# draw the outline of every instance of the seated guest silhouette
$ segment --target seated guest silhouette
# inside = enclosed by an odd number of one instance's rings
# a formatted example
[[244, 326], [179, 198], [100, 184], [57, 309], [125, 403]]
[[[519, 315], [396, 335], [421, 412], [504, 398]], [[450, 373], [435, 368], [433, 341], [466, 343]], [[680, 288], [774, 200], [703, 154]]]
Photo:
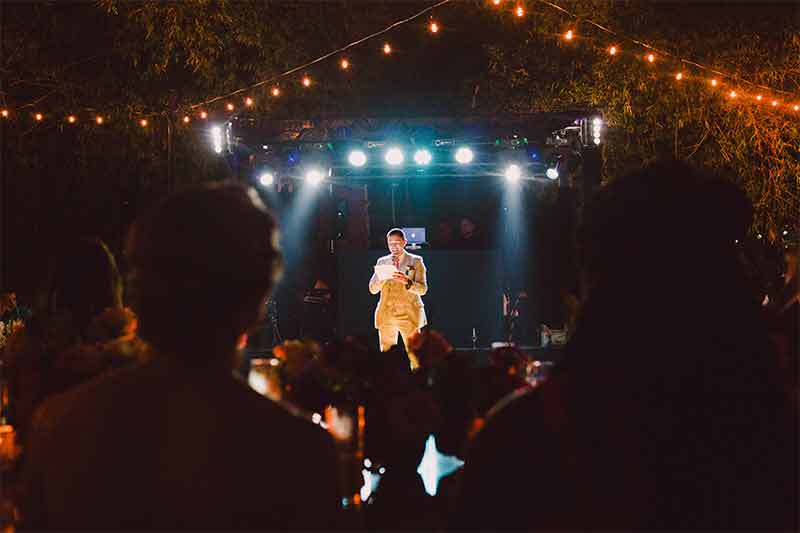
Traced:
[[155, 351], [145, 362], [83, 385], [46, 401], [36, 414], [24, 464], [21, 505], [24, 529], [138, 530], [299, 529], [328, 529], [334, 526], [340, 504], [333, 442], [327, 433], [253, 391], [232, 374], [238, 347], [244, 346], [244, 332], [257, 321], [280, 268], [275, 222], [253, 195], [237, 185], [217, 185], [193, 189], [170, 196], [133, 228], [127, 248], [136, 284], [141, 333]]
[[738, 261], [735, 243], [748, 229], [752, 210], [745, 196], [728, 181], [704, 175], [680, 162], [661, 162], [613, 182], [592, 199], [578, 236], [587, 285], [586, 298], [565, 355], [546, 383], [496, 409], [470, 445], [452, 525], [455, 529], [532, 530], [797, 530], [797, 425], [757, 303], [752, 297]]

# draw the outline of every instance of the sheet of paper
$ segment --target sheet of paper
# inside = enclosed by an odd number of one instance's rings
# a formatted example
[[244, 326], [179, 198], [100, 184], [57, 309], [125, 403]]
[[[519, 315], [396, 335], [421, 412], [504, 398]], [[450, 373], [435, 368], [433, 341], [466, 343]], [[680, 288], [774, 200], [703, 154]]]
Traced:
[[378, 277], [378, 279], [382, 281], [391, 279], [394, 272], [398, 272], [394, 265], [388, 264], [390, 265], [375, 265], [374, 270]]

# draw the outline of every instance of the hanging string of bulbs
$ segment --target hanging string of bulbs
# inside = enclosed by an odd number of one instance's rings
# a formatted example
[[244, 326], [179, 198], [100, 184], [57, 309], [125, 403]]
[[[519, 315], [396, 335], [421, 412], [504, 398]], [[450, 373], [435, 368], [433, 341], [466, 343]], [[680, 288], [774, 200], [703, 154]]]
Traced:
[[[623, 42], [645, 50], [641, 53], [631, 53], [649, 66], [671, 62], [690, 66], [708, 73], [704, 75], [692, 75], [680, 69], [672, 74], [676, 82], [699, 81], [718, 91], [731, 101], [752, 103], [774, 111], [783, 111], [800, 115], [800, 98], [790, 92], [774, 89], [751, 82], [706, 66], [692, 60], [673, 55], [641, 40], [625, 36], [591, 20], [581, 18], [549, 0], [533, 0], [558, 11], [572, 18], [589, 24], [614, 38], [603, 51], [612, 57], [623, 56]], [[199, 102], [183, 106], [184, 111], [178, 113], [179, 123], [189, 125], [195, 119], [204, 121], [210, 118], [210, 106], [223, 100], [226, 113], [237, 113], [236, 97], [244, 96], [239, 101], [244, 108], [252, 108], [255, 104], [254, 97], [247, 95], [260, 87], [269, 86], [268, 94], [273, 98], [280, 98], [284, 92], [279, 82], [303, 71], [298, 81], [303, 88], [310, 89], [315, 83], [308, 71], [310, 67], [337, 55], [340, 70], [348, 71], [351, 65], [350, 60], [342, 54], [350, 49], [377, 38], [400, 26], [417, 19], [453, 1], [442, 0], [410, 16], [395, 22], [382, 29], [269, 78], [224, 94], [211, 97]], [[504, 5], [513, 5], [510, 11], [519, 19], [526, 17], [527, 11], [523, 0], [487, 0], [493, 8], [502, 9]], [[53, 119], [75, 125], [81, 122], [75, 113], [58, 116], [54, 114], [47, 116], [40, 110], [30, 114], [37, 124]], [[134, 119], [142, 129], [148, 129], [153, 117], [168, 115], [164, 112], [139, 113]], [[98, 126], [105, 124], [112, 118], [109, 114], [95, 113], [85, 121]], [[568, 43], [579, 40], [577, 29], [573, 27], [566, 30], [558, 36]], [[427, 27], [429, 34], [438, 34], [441, 26], [431, 15]], [[3, 106], [0, 110], [0, 119], [8, 120], [14, 117], [13, 109]], [[392, 44], [385, 40], [379, 49], [385, 57], [393, 54]], [[741, 85], [746, 85], [753, 90], [745, 91]], [[27, 103], [18, 109], [22, 109], [31, 105]]]

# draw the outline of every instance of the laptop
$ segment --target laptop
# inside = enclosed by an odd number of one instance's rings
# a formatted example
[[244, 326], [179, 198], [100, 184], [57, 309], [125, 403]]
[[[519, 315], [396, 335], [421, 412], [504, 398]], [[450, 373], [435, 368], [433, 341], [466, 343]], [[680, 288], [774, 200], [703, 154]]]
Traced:
[[426, 239], [426, 229], [423, 227], [407, 227], [402, 229], [406, 236], [407, 241], [409, 248], [418, 248], [422, 245], [427, 244]]

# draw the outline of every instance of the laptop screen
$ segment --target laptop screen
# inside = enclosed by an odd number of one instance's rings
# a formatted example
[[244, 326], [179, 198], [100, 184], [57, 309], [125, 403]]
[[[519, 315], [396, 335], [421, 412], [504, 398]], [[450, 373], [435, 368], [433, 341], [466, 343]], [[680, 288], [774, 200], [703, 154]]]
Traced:
[[426, 231], [424, 227], [418, 227], [408, 228], [402, 228], [405, 234], [408, 244], [426, 244]]

